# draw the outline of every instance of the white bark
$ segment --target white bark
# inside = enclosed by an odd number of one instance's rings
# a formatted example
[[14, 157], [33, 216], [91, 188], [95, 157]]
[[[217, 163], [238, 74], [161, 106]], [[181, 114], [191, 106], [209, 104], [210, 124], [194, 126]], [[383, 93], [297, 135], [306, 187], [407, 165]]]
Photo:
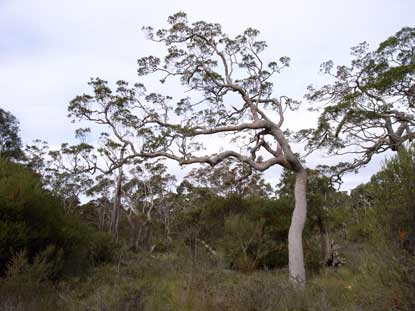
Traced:
[[116, 184], [114, 202], [112, 212], [110, 228], [111, 233], [112, 233], [116, 240], [118, 239], [118, 227], [120, 215], [121, 206], [122, 186], [124, 157], [125, 149], [125, 144], [121, 149], [119, 159], [120, 163], [122, 163], [118, 168], [118, 175], [116, 180]]
[[[116, 180], [116, 184], [114, 202], [113, 206], [112, 213], [110, 228], [111, 232], [115, 238], [116, 239], [118, 239], [118, 227], [120, 215], [121, 205], [122, 186], [123, 172], [123, 168], [121, 165], [118, 169], [118, 175]], [[124, 152], [122, 149], [121, 154], [121, 159], [123, 159], [123, 156]]]
[[118, 227], [120, 214], [121, 204], [121, 197], [122, 177], [123, 173], [122, 171], [122, 167], [120, 167], [118, 173], [116, 185], [114, 202], [112, 211], [111, 224], [110, 226], [111, 232], [114, 235], [115, 239], [118, 239]]
[[303, 245], [302, 240], [302, 235], [306, 218], [307, 208], [306, 196], [307, 178], [307, 172], [303, 169], [296, 173], [296, 178], [294, 194], [295, 198], [295, 206], [289, 231], [288, 238], [289, 266], [289, 272], [290, 280], [297, 286], [304, 287], [306, 278], [304, 263]]

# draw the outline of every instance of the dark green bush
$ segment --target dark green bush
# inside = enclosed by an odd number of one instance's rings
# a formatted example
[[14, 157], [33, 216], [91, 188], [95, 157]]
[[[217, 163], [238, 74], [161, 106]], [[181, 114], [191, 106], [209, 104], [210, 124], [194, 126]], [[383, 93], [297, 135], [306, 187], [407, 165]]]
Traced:
[[376, 216], [381, 227], [385, 229], [389, 238], [396, 241], [400, 228], [412, 234], [415, 234], [415, 147], [412, 147], [408, 150], [401, 150], [398, 155], [388, 161], [380, 172], [373, 176], [368, 188], [368, 195], [371, 199], [372, 204], [376, 210]]
[[77, 217], [72, 215], [66, 215], [63, 209], [61, 200], [42, 187], [41, 179], [32, 171], [20, 164], [12, 163], [0, 158], [0, 276], [5, 274], [7, 265], [13, 256], [23, 251], [27, 252], [27, 256], [30, 262], [40, 253], [49, 248], [53, 250], [49, 257], [55, 268], [53, 272], [54, 277], [75, 274], [82, 272], [95, 263], [111, 259], [113, 246], [108, 235], [97, 231], [93, 228], [81, 223]]
[[288, 262], [288, 253], [287, 240], [292, 208], [283, 200], [276, 200], [260, 197], [242, 197], [235, 194], [228, 197], [212, 197], [196, 203], [191, 209], [181, 212], [176, 219], [175, 230], [180, 238], [194, 251], [196, 244], [200, 244], [200, 239], [223, 253], [227, 266], [239, 270], [248, 272], [256, 269], [271, 268], [286, 266]]
[[288, 263], [288, 250], [287, 239], [291, 213], [291, 208], [285, 204], [282, 200], [274, 200], [256, 197], [249, 197], [240, 201], [241, 207], [241, 212], [227, 217], [225, 225], [224, 248], [225, 256], [229, 264], [238, 270], [247, 271], [252, 271], [259, 268], [273, 268], [286, 266]]

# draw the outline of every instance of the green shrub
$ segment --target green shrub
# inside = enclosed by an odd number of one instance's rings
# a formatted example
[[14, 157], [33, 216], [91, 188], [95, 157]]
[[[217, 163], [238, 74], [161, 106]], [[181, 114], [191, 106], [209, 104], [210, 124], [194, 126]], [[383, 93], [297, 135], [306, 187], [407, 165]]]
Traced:
[[386, 162], [382, 170], [372, 177], [368, 190], [371, 201], [374, 207], [377, 211], [376, 216], [380, 224], [384, 229], [390, 239], [396, 240], [400, 229], [403, 229], [410, 233], [415, 234], [415, 147], [411, 147], [408, 151], [402, 149], [398, 155]]
[[7, 265], [7, 272], [0, 284], [0, 310], [51, 310], [56, 309], [58, 300], [56, 294], [53, 289], [53, 284], [48, 280], [53, 273], [54, 268], [50, 260], [50, 256], [54, 249], [51, 246], [34, 258], [32, 263], [29, 262], [26, 252], [23, 251], [15, 254]]
[[4, 275], [9, 261], [18, 253], [25, 251], [30, 262], [39, 254], [48, 249], [53, 253], [49, 256], [54, 262], [53, 277], [75, 274], [83, 272], [95, 263], [111, 260], [113, 246], [109, 236], [96, 230], [92, 227], [82, 224], [76, 216], [65, 214], [60, 200], [42, 187], [41, 179], [32, 171], [20, 164], [12, 163], [0, 158], [0, 275]]
[[234, 269], [246, 272], [251, 272], [257, 269], [270, 269], [288, 266], [288, 247], [287, 240], [293, 207], [287, 199], [273, 199], [261, 197], [244, 197], [236, 195], [231, 195], [227, 197], [210, 197], [200, 202], [196, 202], [192, 208], [183, 211], [178, 214], [174, 226], [174, 231], [177, 232], [176, 238], [183, 240], [195, 256], [195, 248], [204, 248], [200, 241], [206, 242], [210, 246], [219, 251], [225, 260], [225, 265]]

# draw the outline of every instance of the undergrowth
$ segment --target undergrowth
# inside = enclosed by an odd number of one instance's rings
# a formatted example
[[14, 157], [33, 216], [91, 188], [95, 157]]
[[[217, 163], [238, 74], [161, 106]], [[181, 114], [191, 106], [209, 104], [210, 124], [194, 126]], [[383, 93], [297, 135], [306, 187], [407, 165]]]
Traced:
[[413, 310], [415, 305], [411, 298], [415, 283], [413, 275], [414, 259], [403, 253], [398, 259], [389, 248], [374, 249], [367, 245], [355, 245], [343, 251], [348, 261], [346, 266], [335, 269], [324, 269], [310, 278], [304, 291], [294, 290], [287, 279], [287, 270], [258, 271], [246, 274], [227, 269], [206, 254], [194, 262], [191, 257], [181, 256], [177, 253], [152, 254], [148, 253], [134, 253], [123, 250], [115, 263], [102, 265], [83, 278], [70, 278], [54, 283], [48, 280], [48, 265], [39, 257], [31, 265], [23, 253], [15, 256], [9, 266], [8, 273], [0, 287], [0, 310], [176, 310], [348, 310]]

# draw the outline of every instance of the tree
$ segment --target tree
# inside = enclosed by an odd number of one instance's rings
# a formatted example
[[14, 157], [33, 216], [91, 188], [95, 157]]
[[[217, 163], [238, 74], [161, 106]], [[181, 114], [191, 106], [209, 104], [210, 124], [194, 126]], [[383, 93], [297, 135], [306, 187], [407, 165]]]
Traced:
[[174, 176], [168, 174], [166, 165], [157, 161], [144, 163], [142, 167], [136, 166], [128, 172], [129, 180], [123, 185], [122, 190], [124, 194], [125, 202], [125, 206], [129, 211], [128, 221], [131, 228], [133, 245], [136, 249], [140, 241], [143, 247], [151, 248], [150, 243], [153, 228], [156, 222], [162, 224], [166, 237], [170, 240], [170, 228], [173, 199], [173, 194], [171, 188], [176, 180]]
[[62, 143], [60, 149], [49, 151], [49, 155], [51, 159], [47, 168], [48, 174], [48, 181], [55, 194], [59, 196], [63, 199], [63, 204], [66, 210], [70, 210], [80, 205], [79, 196], [85, 193], [93, 184], [93, 179], [91, 174], [94, 171], [96, 159], [94, 153], [93, 155], [94, 148], [93, 146], [85, 143], [81, 143], [76, 145], [70, 145], [66, 143]]
[[192, 169], [185, 177], [183, 181], [183, 186], [187, 186], [194, 189], [209, 191], [214, 195], [224, 196], [225, 197], [234, 194], [245, 196], [252, 196], [269, 197], [272, 192], [272, 186], [263, 179], [262, 173], [257, 171], [249, 172], [249, 175], [246, 174], [247, 167], [239, 162], [233, 160], [229, 158], [212, 168], [206, 165], [202, 167]]
[[355, 171], [370, 162], [373, 156], [388, 150], [398, 151], [404, 147], [405, 142], [411, 141], [415, 136], [415, 28], [406, 27], [401, 29], [393, 36], [382, 42], [376, 50], [370, 52], [367, 42], [352, 48], [352, 54], [354, 58], [349, 66], [337, 66], [333, 72], [333, 61], [322, 63], [321, 70], [333, 78], [334, 82], [317, 89], [310, 86], [306, 97], [313, 103], [324, 102], [316, 129], [302, 131], [300, 137], [307, 138], [308, 147], [312, 151], [323, 147], [328, 149], [329, 153], [340, 155], [349, 154], [351, 160], [340, 164], [335, 171], [338, 177], [348, 171]]
[[92, 174], [96, 166], [96, 157], [93, 152], [95, 147], [84, 142], [74, 145], [70, 145], [66, 143], [61, 144], [60, 149], [51, 151], [46, 141], [35, 140], [32, 145], [26, 145], [26, 162], [29, 167], [42, 177], [43, 186], [52, 191], [55, 196], [61, 198], [65, 211], [70, 211], [79, 204], [79, 196], [85, 193], [93, 184]]
[[0, 108], [0, 156], [10, 159], [21, 159], [23, 156], [23, 151], [21, 150], [22, 144], [21, 139], [19, 135], [19, 123], [15, 116], [8, 112]]
[[[111, 215], [110, 230], [113, 235], [118, 239], [118, 230], [120, 215], [121, 208], [122, 190], [124, 171], [123, 172], [124, 165], [120, 165], [117, 172], [116, 176], [115, 185], [114, 200]], [[121, 145], [116, 143], [109, 139], [105, 145], [108, 149], [102, 148], [100, 149], [102, 153], [106, 155], [111, 162], [119, 160], [119, 161], [123, 161], [125, 154], [125, 145]], [[115, 157], [114, 159], [111, 155]]]
[[89, 84], [94, 90], [94, 96], [86, 95], [78, 96], [71, 101], [68, 108], [69, 114], [73, 121], [80, 120], [85, 120], [99, 125], [105, 129], [100, 134], [100, 139], [101, 145], [97, 150], [105, 164], [104, 168], [96, 164], [93, 168], [105, 175], [112, 174], [117, 169], [115, 181], [113, 206], [111, 215], [110, 230], [116, 238], [118, 235], [118, 227], [120, 215], [122, 195], [122, 189], [125, 166], [129, 163], [139, 163], [141, 159], [136, 159], [131, 162], [131, 153], [135, 153], [135, 146], [128, 140], [149, 136], [148, 132], [144, 131], [140, 120], [134, 113], [136, 105], [136, 96], [142, 93], [143, 86], [136, 84], [134, 88], [128, 89], [128, 84], [123, 81], [117, 81], [117, 88], [115, 93], [109, 88], [106, 81], [97, 78], [90, 81]]
[[[185, 13], [180, 12], [168, 18], [169, 28], [155, 31], [150, 27], [144, 28], [150, 39], [165, 46], [168, 52], [163, 61], [154, 55], [138, 59], [138, 72], [140, 76], [150, 75], [161, 76], [161, 84], [165, 83], [168, 79], [176, 77], [192, 97], [184, 97], [174, 104], [172, 97], [148, 92], [142, 84], [137, 84], [132, 88], [128, 88], [126, 82], [121, 81], [117, 82], [119, 86], [114, 96], [104, 80], [94, 86], [94, 94], [79, 96], [70, 105], [71, 113], [75, 116], [96, 121], [95, 115], [105, 116], [105, 113], [98, 112], [91, 107], [104, 103], [110, 104], [110, 108], [127, 130], [126, 135], [120, 135], [113, 131], [118, 140], [126, 144], [129, 154], [124, 159], [123, 164], [134, 158], [148, 158], [163, 157], [178, 161], [181, 165], [204, 163], [214, 166], [228, 158], [233, 158], [254, 170], [263, 171], [275, 165], [279, 165], [294, 172], [296, 176], [295, 195], [295, 206], [288, 238], [290, 279], [297, 284], [305, 284], [305, 274], [302, 241], [302, 234], [306, 217], [306, 190], [307, 174], [298, 157], [292, 150], [283, 127], [285, 110], [295, 108], [296, 102], [286, 97], [274, 98], [273, 93], [273, 84], [269, 79], [289, 65], [289, 58], [283, 57], [266, 65], [259, 56], [266, 47], [266, 43], [257, 39], [260, 31], [250, 28], [243, 33], [233, 38], [223, 33], [220, 25], [201, 21], [190, 24]], [[232, 135], [232, 140], [239, 143], [239, 152], [232, 149], [216, 152], [203, 156], [199, 155], [202, 148], [201, 140], [205, 135], [210, 137], [227, 134]], [[117, 163], [111, 169], [119, 167], [122, 163]]]

